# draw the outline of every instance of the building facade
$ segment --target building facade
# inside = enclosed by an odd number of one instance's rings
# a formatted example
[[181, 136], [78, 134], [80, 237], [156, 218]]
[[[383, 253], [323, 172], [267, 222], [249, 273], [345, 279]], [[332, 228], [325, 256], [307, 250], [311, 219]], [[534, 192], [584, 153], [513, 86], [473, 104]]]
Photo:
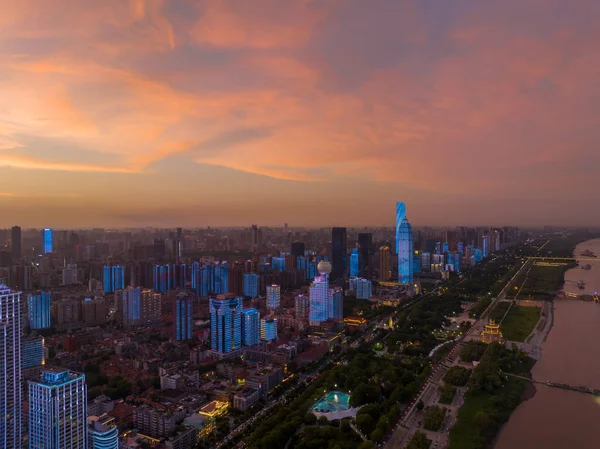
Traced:
[[260, 322], [260, 328], [261, 340], [266, 341], [273, 341], [277, 339], [277, 319], [270, 317], [269, 318], [261, 319]]
[[245, 273], [244, 276], [244, 296], [253, 298], [258, 296], [258, 286], [259, 278], [256, 273]]
[[42, 254], [51, 253], [53, 252], [53, 233], [52, 229], [46, 228], [41, 231], [42, 239]]
[[277, 310], [280, 305], [280, 295], [281, 289], [279, 285], [274, 284], [266, 287], [266, 305], [268, 310]]
[[118, 430], [114, 418], [106, 414], [99, 416], [88, 416], [88, 449], [119, 449]]
[[258, 344], [260, 341], [260, 312], [256, 309], [252, 308], [243, 310], [242, 315], [242, 342], [244, 346], [250, 346]]
[[88, 449], [87, 404], [87, 388], [84, 375], [61, 368], [42, 370], [41, 380], [28, 382], [29, 397], [29, 449], [63, 448], [76, 449]]
[[390, 250], [389, 246], [385, 245], [380, 247], [379, 252], [379, 280], [383, 282], [387, 282], [391, 280], [390, 257]]
[[242, 298], [222, 299], [215, 299], [211, 298], [209, 301], [209, 309], [211, 325], [211, 349], [216, 352], [227, 353], [240, 349], [242, 343], [241, 320], [241, 316], [243, 308]]
[[413, 263], [412, 259], [413, 255], [413, 243], [412, 228], [405, 215], [406, 210], [404, 204], [405, 203], [398, 202], [396, 209], [396, 241], [398, 260], [398, 282], [401, 284], [413, 284]]
[[51, 294], [43, 291], [36, 294], [28, 295], [27, 301], [28, 311], [28, 320], [30, 329], [46, 329], [51, 327]]
[[186, 293], [181, 292], [173, 299], [173, 317], [174, 321], [173, 326], [174, 340], [179, 341], [191, 340], [193, 337], [193, 298]]
[[333, 280], [342, 277], [346, 274], [348, 261], [347, 260], [347, 232], [345, 227], [334, 227], [332, 230], [332, 264], [331, 279]]

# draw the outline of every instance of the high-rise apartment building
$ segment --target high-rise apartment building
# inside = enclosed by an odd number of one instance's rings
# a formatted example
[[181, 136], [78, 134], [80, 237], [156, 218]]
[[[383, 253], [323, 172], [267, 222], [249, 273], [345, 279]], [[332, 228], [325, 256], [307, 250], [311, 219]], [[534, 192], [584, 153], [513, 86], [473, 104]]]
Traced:
[[21, 322], [21, 293], [12, 290], [2, 284], [0, 288], [0, 413], [0, 447], [9, 448], [22, 448], [22, 368], [21, 339], [22, 335]]
[[46, 449], [50, 448], [63, 449], [88, 449], [87, 404], [87, 388], [84, 375], [64, 368], [43, 369], [40, 381], [28, 381], [29, 401], [29, 449]]
[[211, 324], [211, 349], [216, 352], [227, 353], [240, 349], [242, 341], [241, 322], [241, 316], [243, 308], [243, 303], [242, 298], [222, 299], [215, 299], [211, 298], [209, 301], [209, 309]]
[[30, 329], [46, 329], [51, 327], [51, 297], [50, 293], [41, 291], [43, 292], [28, 295], [27, 301], [28, 311], [28, 320]]
[[345, 275], [347, 271], [347, 232], [345, 227], [334, 227], [332, 230], [332, 264], [331, 279], [335, 280]]
[[389, 281], [391, 279], [390, 258], [390, 250], [389, 246], [385, 245], [380, 247], [379, 252], [379, 280], [385, 282]]
[[103, 414], [99, 416], [88, 416], [88, 449], [119, 449], [118, 430], [114, 418], [107, 414]]
[[77, 283], [78, 279], [78, 268], [76, 264], [69, 264], [62, 268], [62, 285], [72, 285]]
[[260, 330], [261, 340], [266, 341], [273, 341], [277, 339], [277, 319], [270, 317], [260, 320]]
[[260, 341], [260, 314], [258, 310], [254, 308], [243, 310], [242, 315], [242, 342], [244, 346], [250, 346], [258, 344]]
[[309, 289], [309, 320], [311, 325], [317, 325], [330, 319], [343, 319], [343, 293], [341, 288], [330, 288], [329, 283], [329, 274], [331, 271], [331, 264], [326, 261], [321, 261], [317, 267], [320, 275], [316, 276]]
[[406, 217], [406, 209], [404, 203], [398, 202], [396, 206], [396, 241], [398, 260], [398, 282], [401, 284], [413, 284], [413, 260], [412, 262], [413, 251], [412, 228]]
[[281, 290], [279, 285], [274, 284], [266, 287], [266, 305], [268, 310], [275, 310], [279, 308], [280, 304], [280, 292]]
[[304, 321], [309, 319], [310, 304], [309, 297], [303, 294], [298, 294], [295, 298], [295, 315], [296, 319], [302, 320]]
[[258, 297], [258, 286], [259, 278], [256, 273], [246, 273], [244, 276], [244, 296], [249, 297]]
[[285, 264], [285, 257], [272, 257], [271, 264], [273, 270], [276, 271], [283, 271], [286, 269]]
[[369, 280], [363, 278], [359, 278], [356, 283], [356, 297], [359, 299], [370, 299], [372, 295], [372, 282]]
[[487, 233], [482, 236], [482, 246], [483, 258], [487, 258], [489, 255], [489, 236]]
[[177, 295], [173, 300], [173, 329], [174, 339], [178, 341], [192, 340], [193, 336], [193, 297], [183, 292]]
[[24, 380], [38, 378], [45, 363], [44, 346], [44, 338], [40, 336], [35, 337], [22, 337], [21, 355], [22, 375]]
[[123, 323], [128, 326], [149, 325], [160, 322], [161, 316], [161, 295], [149, 289], [142, 289], [139, 287], [133, 287], [131, 286], [123, 291], [123, 309], [122, 311]]
[[121, 290], [125, 288], [125, 267], [121, 265], [114, 265], [110, 266], [103, 266], [103, 288], [105, 293], [112, 293], [118, 290]]
[[44, 254], [53, 252], [53, 233], [52, 229], [46, 228], [41, 231], [42, 241], [42, 253]]
[[359, 255], [359, 276], [368, 279], [372, 279], [372, 273], [373, 269], [372, 265], [373, 243], [372, 233], [358, 233]]
[[11, 229], [11, 246], [13, 261], [18, 262], [22, 259], [22, 237], [21, 228], [18, 226], [13, 226]]
[[291, 246], [291, 253], [295, 258], [299, 257], [303, 257], [305, 254], [305, 246], [304, 242], [297, 241], [299, 242], [293, 242]]

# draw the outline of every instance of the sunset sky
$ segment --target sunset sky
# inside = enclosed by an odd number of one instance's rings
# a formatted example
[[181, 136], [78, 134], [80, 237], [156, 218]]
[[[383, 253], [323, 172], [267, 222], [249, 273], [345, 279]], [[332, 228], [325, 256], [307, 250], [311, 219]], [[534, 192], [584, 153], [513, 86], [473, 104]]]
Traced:
[[596, 0], [449, 0], [163, 0], [22, 0], [1, 2], [0, 26], [0, 226], [97, 227], [243, 225], [393, 225], [396, 200], [406, 201], [408, 218], [416, 225], [475, 225], [600, 224], [600, 2]]

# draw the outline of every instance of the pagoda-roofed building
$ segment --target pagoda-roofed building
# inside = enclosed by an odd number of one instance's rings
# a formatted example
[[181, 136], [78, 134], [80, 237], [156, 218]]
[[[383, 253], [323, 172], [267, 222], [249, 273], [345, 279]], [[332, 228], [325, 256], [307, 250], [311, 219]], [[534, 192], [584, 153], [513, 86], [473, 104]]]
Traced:
[[501, 333], [499, 324], [496, 324], [495, 320], [492, 319], [491, 318], [482, 331], [481, 336], [481, 341], [485, 343], [503, 343], [504, 341], [502, 333]]

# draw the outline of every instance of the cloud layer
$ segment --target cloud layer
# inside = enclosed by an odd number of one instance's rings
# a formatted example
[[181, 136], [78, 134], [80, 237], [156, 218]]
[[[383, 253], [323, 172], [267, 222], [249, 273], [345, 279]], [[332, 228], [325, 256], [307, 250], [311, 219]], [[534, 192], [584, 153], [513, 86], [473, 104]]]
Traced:
[[[8, 214], [3, 225], [101, 226], [284, 223], [311, 225], [389, 225], [393, 219], [393, 202], [406, 199], [411, 218], [418, 223], [600, 224], [600, 212], [588, 207], [600, 197], [593, 188], [600, 168], [599, 85], [600, 4], [593, 1], [524, 1], [488, 2], [461, 0], [454, 2], [363, 0], [259, 0], [251, 2], [228, 0], [126, 0], [37, 2], [32, 0], [5, 4], [0, 20], [0, 200]], [[24, 212], [26, 204], [40, 213]], [[93, 207], [98, 214], [78, 212]], [[39, 197], [41, 188], [52, 200]]]

